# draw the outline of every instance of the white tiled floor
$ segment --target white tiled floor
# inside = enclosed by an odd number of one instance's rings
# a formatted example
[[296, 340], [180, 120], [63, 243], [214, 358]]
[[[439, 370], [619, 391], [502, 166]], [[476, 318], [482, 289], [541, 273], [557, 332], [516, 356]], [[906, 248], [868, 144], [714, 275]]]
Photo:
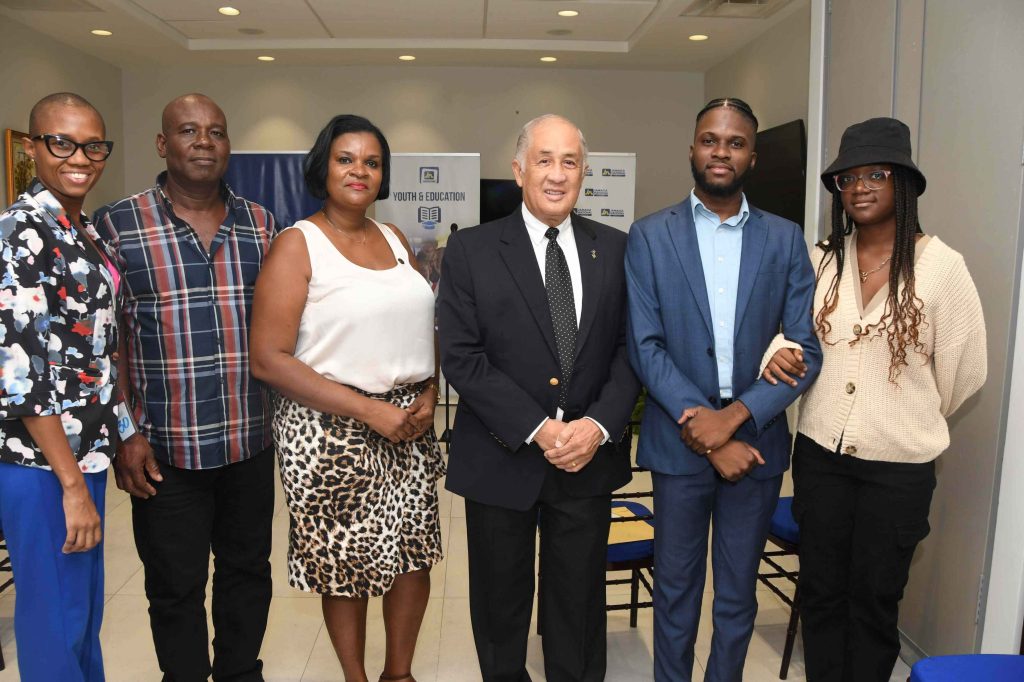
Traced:
[[[469, 621], [464, 507], [462, 499], [441, 491], [442, 535], [447, 558], [432, 571], [432, 591], [412, 670], [419, 682], [466, 682], [480, 679]], [[111, 476], [107, 499], [106, 568], [107, 601], [102, 636], [108, 682], [136, 682], [160, 679], [150, 635], [141, 568], [132, 537], [130, 506], [126, 494], [116, 489]], [[292, 589], [286, 584], [285, 559], [287, 536], [287, 513], [280, 493], [274, 524], [273, 575], [275, 583], [267, 633], [262, 652], [267, 682], [324, 682], [341, 680], [341, 672], [323, 625], [319, 598]], [[608, 682], [629, 682], [651, 679], [652, 611], [646, 608], [640, 612], [638, 629], [628, 628], [628, 612], [610, 612], [608, 627]], [[758, 589], [760, 608], [746, 663], [744, 679], [749, 682], [777, 680], [789, 611], [768, 589]], [[0, 639], [8, 668], [0, 674], [0, 682], [18, 680], [13, 624], [13, 589], [0, 597]], [[379, 600], [373, 600], [368, 626], [367, 671], [373, 680], [383, 666], [383, 628]], [[703, 668], [710, 646], [710, 579], [709, 575], [702, 626], [696, 649], [695, 682], [703, 681]], [[543, 680], [543, 664], [539, 637], [530, 637], [528, 667], [533, 680]], [[798, 640], [788, 679], [797, 682], [804, 680], [801, 648]], [[891, 681], [905, 682], [910, 670], [900, 661]], [[649, 479], [640, 478], [631, 485], [632, 490], [649, 489]], [[612, 599], [622, 595], [628, 586], [609, 588]]]

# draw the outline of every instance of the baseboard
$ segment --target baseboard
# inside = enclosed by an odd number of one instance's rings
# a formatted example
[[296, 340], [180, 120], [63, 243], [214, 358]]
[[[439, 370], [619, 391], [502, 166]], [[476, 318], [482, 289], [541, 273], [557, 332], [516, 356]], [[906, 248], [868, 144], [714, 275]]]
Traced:
[[900, 629], [899, 634], [901, 646], [900, 659], [908, 665], [908, 667], [912, 667], [918, 661], [930, 655], [920, 647], [908, 636]]

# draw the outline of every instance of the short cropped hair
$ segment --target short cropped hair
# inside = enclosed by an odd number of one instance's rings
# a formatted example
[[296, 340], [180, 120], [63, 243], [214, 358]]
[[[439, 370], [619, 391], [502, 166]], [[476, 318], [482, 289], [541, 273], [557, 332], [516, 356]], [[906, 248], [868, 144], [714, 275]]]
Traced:
[[725, 98], [717, 98], [710, 101], [701, 109], [696, 118], [697, 123], [710, 110], [723, 107], [728, 107], [735, 110], [753, 124], [754, 130], [757, 133], [759, 123], [749, 104], [738, 98], [729, 97]]
[[588, 155], [588, 146], [582, 130], [571, 121], [563, 116], [548, 113], [541, 115], [529, 121], [523, 126], [517, 139], [514, 159], [519, 163], [521, 167], [525, 166], [525, 162], [526, 152], [530, 145], [533, 129], [543, 122], [550, 120], [561, 120], [566, 122], [575, 127], [578, 133], [583, 157], [582, 162], [586, 162]]
[[322, 200], [327, 198], [326, 186], [331, 147], [336, 138], [347, 133], [369, 132], [376, 137], [381, 147], [382, 153], [381, 165], [382, 169], [381, 185], [376, 200], [388, 199], [390, 192], [391, 153], [389, 145], [381, 130], [367, 119], [357, 115], [346, 114], [334, 116], [319, 133], [313, 146], [304, 158], [303, 165], [304, 178], [307, 189], [316, 198]]
[[95, 112], [100, 121], [105, 135], [106, 131], [104, 119], [96, 107], [83, 97], [75, 93], [67, 92], [58, 92], [46, 96], [39, 100], [31, 109], [29, 119], [29, 134], [34, 136], [46, 131], [39, 131], [39, 120], [44, 112], [54, 106], [60, 106], [89, 109]]

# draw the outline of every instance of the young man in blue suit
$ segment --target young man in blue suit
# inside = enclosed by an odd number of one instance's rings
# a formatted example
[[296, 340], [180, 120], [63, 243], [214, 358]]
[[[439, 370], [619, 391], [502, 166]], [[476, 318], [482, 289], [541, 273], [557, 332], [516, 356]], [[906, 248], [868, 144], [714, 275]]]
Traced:
[[[713, 638], [704, 680], [708, 682], [740, 682], [756, 611], [756, 571], [789, 457], [790, 441], [785, 410], [814, 379], [821, 367], [821, 354], [811, 317], [815, 278], [800, 226], [749, 206], [742, 191], [745, 175], [754, 167], [757, 120], [747, 103], [732, 98], [713, 100], [699, 113], [689, 158], [696, 186], [686, 200], [635, 222], [629, 233], [626, 260], [630, 331], [628, 342], [630, 361], [649, 393], [640, 433], [638, 463], [652, 471], [656, 512], [654, 666], [656, 682], [690, 681], [705, 578], [709, 525], [713, 520], [712, 565], [714, 579]], [[761, 357], [780, 328], [786, 337], [800, 344], [807, 369], [795, 386], [758, 381]]]

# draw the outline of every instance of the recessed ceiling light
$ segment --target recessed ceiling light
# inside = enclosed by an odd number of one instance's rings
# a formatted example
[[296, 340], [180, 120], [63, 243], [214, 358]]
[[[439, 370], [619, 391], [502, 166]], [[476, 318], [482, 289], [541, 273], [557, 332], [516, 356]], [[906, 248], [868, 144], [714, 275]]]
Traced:
[[112, 32], [108, 30], [102, 29], [93, 29], [91, 32], [93, 35], [106, 37], [107, 36], [111, 36]]
[[262, 55], [257, 57], [258, 61], [270, 62], [275, 61], [275, 57], [266, 55]]
[[694, 34], [689, 36], [689, 40], [697, 42], [702, 41], [708, 40], [708, 36], [704, 34]]
[[557, 58], [553, 56], [545, 56], [540, 58], [540, 61], [545, 62], [556, 62]]
[[229, 6], [219, 7], [218, 12], [221, 14], [227, 16], [237, 16], [241, 13], [238, 9]]
[[575, 10], [562, 10], [557, 12], [558, 15], [564, 17], [575, 17], [579, 15], [579, 12]]
[[417, 58], [413, 55], [402, 55], [397, 58], [402, 61], [413, 61]]

